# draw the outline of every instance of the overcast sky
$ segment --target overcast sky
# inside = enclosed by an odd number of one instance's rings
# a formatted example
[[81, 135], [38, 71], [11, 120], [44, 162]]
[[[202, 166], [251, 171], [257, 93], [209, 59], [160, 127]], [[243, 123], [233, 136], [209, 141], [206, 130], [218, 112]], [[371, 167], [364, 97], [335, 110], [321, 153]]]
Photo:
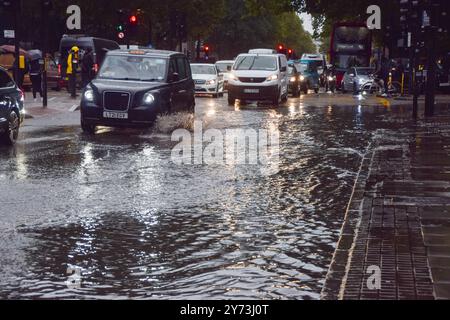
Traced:
[[304, 29], [312, 34], [313, 34], [314, 30], [313, 29], [312, 23], [312, 19], [310, 15], [305, 13], [302, 13], [300, 16], [304, 23]]

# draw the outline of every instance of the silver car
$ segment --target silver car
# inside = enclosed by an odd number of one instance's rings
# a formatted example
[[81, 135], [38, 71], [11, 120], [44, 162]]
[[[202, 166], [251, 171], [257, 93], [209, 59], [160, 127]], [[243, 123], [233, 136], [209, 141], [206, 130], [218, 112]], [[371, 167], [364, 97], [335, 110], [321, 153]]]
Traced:
[[353, 92], [355, 89], [359, 92], [365, 85], [373, 80], [374, 69], [371, 68], [353, 67], [348, 69], [344, 75], [342, 82], [342, 90], [344, 93], [349, 91]]

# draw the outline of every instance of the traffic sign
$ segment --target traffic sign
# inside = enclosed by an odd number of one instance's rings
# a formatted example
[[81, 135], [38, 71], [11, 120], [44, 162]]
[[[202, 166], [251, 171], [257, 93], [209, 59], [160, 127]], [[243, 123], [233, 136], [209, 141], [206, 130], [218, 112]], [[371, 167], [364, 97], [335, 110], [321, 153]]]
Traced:
[[15, 30], [4, 30], [4, 38], [9, 39], [14, 39], [15, 37]]

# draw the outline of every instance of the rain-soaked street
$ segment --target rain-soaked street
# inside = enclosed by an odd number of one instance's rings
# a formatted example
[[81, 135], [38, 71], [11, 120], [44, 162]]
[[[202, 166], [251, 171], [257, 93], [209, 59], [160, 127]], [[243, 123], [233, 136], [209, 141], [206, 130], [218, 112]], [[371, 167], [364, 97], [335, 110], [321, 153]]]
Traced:
[[[280, 171], [272, 175], [264, 175], [250, 166], [178, 165], [171, 162], [171, 152], [176, 143], [171, 141], [171, 132], [102, 129], [94, 136], [82, 135], [77, 113], [72, 113], [68, 119], [53, 119], [53, 125], [42, 125], [39, 119], [29, 120], [15, 149], [0, 149], [0, 187], [2, 191], [2, 221], [0, 225], [0, 298], [74, 298], [221, 299], [318, 299], [333, 254], [357, 172], [364, 154], [376, 129], [383, 127], [383, 115], [391, 111], [382, 106], [344, 106], [314, 105], [292, 98], [281, 108], [228, 107], [225, 99], [197, 98], [196, 118], [203, 120], [205, 127], [223, 130], [233, 128], [268, 128], [275, 125], [280, 130]], [[76, 287], [67, 286], [68, 269], [80, 270], [80, 285]]]

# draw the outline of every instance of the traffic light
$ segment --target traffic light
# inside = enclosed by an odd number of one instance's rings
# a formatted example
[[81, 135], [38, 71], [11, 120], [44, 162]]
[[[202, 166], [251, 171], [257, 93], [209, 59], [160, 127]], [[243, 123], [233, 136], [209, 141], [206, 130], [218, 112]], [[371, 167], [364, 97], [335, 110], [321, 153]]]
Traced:
[[205, 58], [207, 59], [209, 58], [210, 50], [211, 49], [209, 45], [207, 44], [205, 44], [203, 48], [204, 54], [205, 54]]
[[137, 15], [133, 13], [134, 14], [130, 14], [128, 18], [128, 32], [130, 36], [134, 36], [136, 35], [138, 30], [139, 20]]
[[289, 49], [287, 50], [288, 54], [288, 59], [291, 59], [292, 58], [294, 53], [293, 49]]
[[130, 25], [137, 25], [138, 23], [138, 19], [136, 15], [132, 15], [129, 17], [129, 21]]
[[279, 44], [277, 47], [277, 52], [280, 54], [285, 54], [287, 57], [288, 52], [287, 48], [282, 44]]

